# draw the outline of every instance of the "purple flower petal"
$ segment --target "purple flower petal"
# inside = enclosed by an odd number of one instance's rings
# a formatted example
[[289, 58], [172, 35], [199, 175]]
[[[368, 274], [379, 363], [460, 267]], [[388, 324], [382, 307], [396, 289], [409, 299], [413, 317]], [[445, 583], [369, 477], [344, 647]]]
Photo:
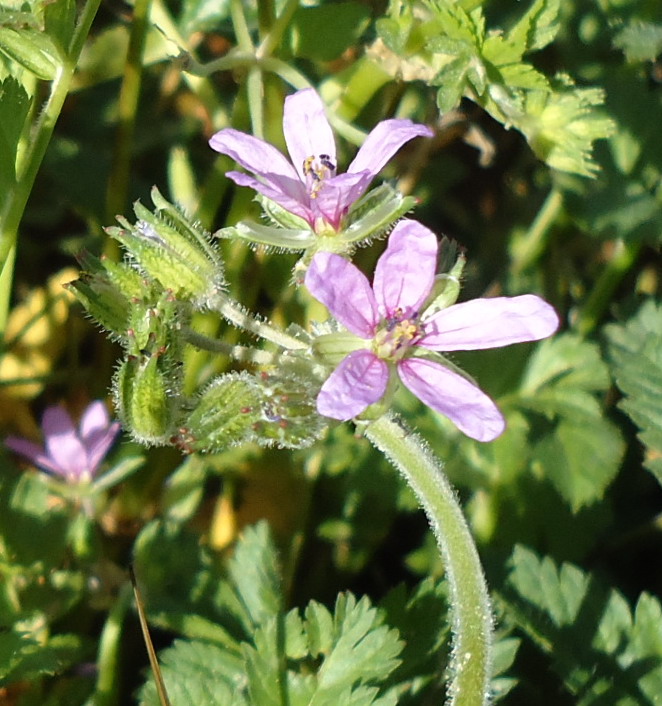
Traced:
[[68, 413], [62, 406], [48, 407], [44, 413], [42, 424], [45, 440], [46, 453], [57, 467], [62, 475], [73, 475], [78, 476], [87, 470], [87, 455], [86, 450], [78, 436]]
[[559, 319], [553, 307], [536, 295], [523, 295], [515, 297], [501, 297], [489, 299], [478, 299], [454, 305], [435, 314], [424, 323], [426, 334], [418, 344], [436, 351], [476, 350], [505, 346], [521, 342], [540, 340], [554, 333], [559, 325]]
[[367, 171], [355, 174], [342, 174], [324, 181], [316, 197], [310, 201], [311, 205], [318, 210], [331, 225], [338, 228], [342, 219], [346, 214], [352, 204], [360, 198], [370, 184], [371, 178]]
[[382, 398], [386, 390], [389, 377], [388, 365], [368, 350], [357, 350], [345, 357], [323, 385], [317, 399], [317, 410], [321, 415], [344, 421], [351, 419]]
[[378, 319], [376, 302], [368, 280], [353, 264], [336, 254], [325, 252], [319, 252], [313, 258], [305, 277], [305, 284], [313, 296], [326, 306], [334, 317], [351, 332], [364, 339], [372, 338]]
[[30, 460], [33, 464], [43, 469], [56, 474], [62, 474], [63, 470], [52, 462], [45, 453], [44, 448], [25, 439], [15, 437], [6, 437], [5, 444], [8, 448]]
[[302, 181], [306, 181], [303, 165], [307, 158], [313, 156], [327, 155], [332, 163], [336, 165], [336, 148], [333, 133], [326, 116], [324, 105], [320, 97], [314, 89], [308, 88], [296, 92], [285, 99], [283, 122], [283, 130], [287, 146], [292, 162]]
[[259, 176], [270, 174], [272, 182], [279, 179], [299, 181], [298, 174], [284, 155], [272, 145], [260, 139], [232, 128], [226, 128], [213, 135], [209, 141], [210, 146], [216, 151], [227, 155], [247, 170]]
[[280, 205], [286, 210], [303, 218], [311, 224], [314, 220], [314, 213], [308, 206], [309, 198], [304, 186], [298, 179], [295, 181], [283, 178], [274, 186], [274, 182], [266, 183], [242, 172], [230, 171], [225, 176], [233, 180], [237, 185], [249, 187]]
[[423, 303], [430, 293], [433, 286], [437, 263], [438, 242], [434, 233], [416, 221], [410, 220], [401, 220], [396, 226], [390, 236], [387, 247], [376, 265], [374, 280], [374, 293], [382, 316], [387, 317], [399, 309], [407, 316], [416, 315]]
[[88, 458], [88, 469], [92, 476], [94, 475], [102, 461], [113, 444], [121, 428], [119, 422], [114, 422], [105, 429], [95, 432], [86, 443], [87, 454]]
[[390, 119], [378, 123], [368, 136], [346, 171], [352, 173], [367, 170], [374, 176], [378, 173], [389, 160], [405, 143], [418, 136], [431, 137], [435, 134], [431, 129], [424, 125], [414, 123], [407, 119]]
[[105, 432], [110, 424], [110, 418], [105, 404], [99, 400], [89, 404], [85, 410], [79, 424], [80, 437], [86, 444], [91, 435], [95, 435], [99, 432]]
[[425, 404], [450, 419], [463, 433], [479, 441], [491, 441], [498, 437], [505, 429], [505, 421], [496, 405], [487, 395], [465, 378], [433, 361], [417, 358], [408, 358], [398, 363], [398, 372], [405, 386]]

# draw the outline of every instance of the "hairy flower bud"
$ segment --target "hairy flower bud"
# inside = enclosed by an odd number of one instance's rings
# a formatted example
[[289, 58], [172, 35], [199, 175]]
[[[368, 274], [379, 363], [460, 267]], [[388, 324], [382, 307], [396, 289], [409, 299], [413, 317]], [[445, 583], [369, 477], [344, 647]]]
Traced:
[[166, 289], [172, 290], [174, 294], [199, 306], [206, 306], [216, 298], [224, 286], [222, 263], [207, 234], [199, 227], [187, 221], [185, 217], [164, 199], [157, 191], [153, 191], [152, 197], [158, 207], [154, 214], [139, 203], [133, 206], [138, 221], [133, 225], [123, 218], [118, 219], [121, 227], [110, 227], [106, 231], [125, 246], [145, 274]]
[[252, 432], [252, 427], [260, 417], [260, 391], [253, 378], [247, 373], [229, 373], [216, 378], [201, 395], [194, 409], [189, 415], [180, 433], [180, 445], [190, 451], [214, 452], [223, 450], [229, 446], [246, 441]]

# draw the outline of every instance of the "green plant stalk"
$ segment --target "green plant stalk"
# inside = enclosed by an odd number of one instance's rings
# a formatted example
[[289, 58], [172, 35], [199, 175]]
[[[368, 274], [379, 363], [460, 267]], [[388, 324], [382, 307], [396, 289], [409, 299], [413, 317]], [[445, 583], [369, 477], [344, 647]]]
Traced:
[[144, 50], [147, 31], [151, 0], [136, 0], [134, 7], [133, 18], [122, 82], [118, 103], [118, 124], [113, 154], [113, 159], [108, 182], [106, 202], [106, 216], [109, 221], [124, 211], [129, 190], [131, 158], [136, 117], [141, 85]]
[[450, 666], [451, 681], [448, 690], [448, 706], [482, 706], [489, 702], [489, 686], [491, 674], [491, 653], [493, 622], [489, 595], [476, 547], [455, 493], [443, 472], [441, 465], [418, 435], [406, 429], [392, 417], [381, 417], [367, 426], [365, 433], [368, 439], [398, 468], [414, 491], [427, 515], [435, 535], [442, 557], [450, 590], [450, 608], [452, 612], [452, 646]]
[[122, 626], [132, 600], [132, 590], [129, 583], [124, 583], [105, 623], [101, 634], [97, 659], [98, 676], [94, 695], [89, 703], [95, 706], [117, 706], [119, 695], [119, 656], [121, 645]]
[[300, 0], [287, 0], [287, 1], [280, 14], [270, 28], [268, 33], [263, 39], [258, 48], [256, 53], [257, 57], [261, 59], [270, 56], [274, 50], [281, 42], [284, 34], [290, 25], [290, 21], [300, 4]]
[[58, 118], [69, 91], [81, 50], [87, 37], [101, 0], [88, 0], [83, 7], [66, 56], [62, 56], [62, 64], [52, 84], [49, 96], [27, 141], [28, 145], [17, 167], [17, 178], [16, 185], [6, 196], [0, 219], [0, 324], [0, 334], [5, 331], [8, 316], [13, 278], [13, 269], [14, 259], [12, 254], [15, 250], [19, 226], [38, 171], [50, 141]]
[[635, 263], [643, 245], [639, 242], [627, 242], [620, 240], [615, 243], [616, 249], [615, 255], [608, 262], [598, 278], [596, 283], [584, 306], [579, 313], [574, 327], [581, 335], [585, 336], [592, 332], [612, 300], [612, 295], [616, 288]]
[[556, 221], [562, 209], [563, 203], [562, 192], [554, 187], [548, 195], [526, 234], [512, 248], [513, 261], [512, 268], [513, 273], [519, 274], [531, 267], [542, 255], [548, 242], [548, 236], [552, 226]]
[[202, 350], [225, 355], [238, 362], [242, 362], [253, 363], [263, 365], [273, 365], [276, 361], [276, 356], [270, 352], [239, 345], [233, 345], [222, 340], [218, 339], [212, 339], [203, 334], [197, 332], [185, 326], [182, 330], [182, 334], [186, 341], [192, 345]]

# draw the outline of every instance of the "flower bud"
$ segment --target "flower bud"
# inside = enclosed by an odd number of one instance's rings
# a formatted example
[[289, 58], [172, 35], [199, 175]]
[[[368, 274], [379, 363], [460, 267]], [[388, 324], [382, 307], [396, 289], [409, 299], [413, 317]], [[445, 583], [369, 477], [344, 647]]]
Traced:
[[151, 445], [163, 445], [169, 442], [177, 425], [178, 415], [178, 406], [175, 397], [171, 395], [166, 358], [158, 355], [136, 357], [131, 356], [122, 362], [114, 377], [114, 395], [116, 408], [124, 426], [138, 442]]
[[175, 296], [189, 300], [200, 306], [206, 306], [217, 297], [224, 285], [221, 260], [205, 232], [188, 222], [178, 211], [155, 192], [152, 197], [160, 204], [167, 204], [169, 209], [161, 209], [153, 213], [137, 202], [133, 207], [138, 220], [134, 226], [123, 218], [118, 218], [121, 227], [107, 228], [109, 234], [123, 244], [135, 259], [142, 270], [165, 289], [172, 290]]
[[260, 417], [260, 392], [253, 378], [247, 373], [229, 373], [216, 378], [201, 395], [194, 409], [190, 414], [180, 432], [182, 446], [186, 446], [191, 451], [214, 452], [220, 451], [232, 445], [246, 441], [251, 435], [253, 426]]
[[428, 317], [443, 309], [455, 304], [459, 295], [461, 286], [461, 277], [466, 263], [466, 259], [463, 253], [460, 253], [455, 263], [450, 272], [437, 275], [435, 281], [432, 291], [428, 300], [430, 303], [424, 306], [423, 318]]

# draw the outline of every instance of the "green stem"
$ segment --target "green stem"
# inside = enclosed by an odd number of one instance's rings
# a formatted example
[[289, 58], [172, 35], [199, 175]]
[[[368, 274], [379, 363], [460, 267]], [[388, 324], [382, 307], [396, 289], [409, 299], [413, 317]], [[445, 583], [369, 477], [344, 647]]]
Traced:
[[546, 247], [551, 227], [556, 221], [562, 208], [563, 202], [562, 192], [553, 188], [548, 195], [527, 233], [513, 245], [512, 252], [513, 259], [512, 270], [515, 274], [521, 273], [532, 266], [543, 253]]
[[[262, 71], [276, 74], [284, 81], [297, 90], [312, 87], [311, 83], [305, 75], [286, 62], [273, 57], [257, 58], [255, 54], [242, 51], [236, 51], [228, 55], [204, 64], [200, 64], [190, 57], [187, 63], [186, 70], [195, 76], [206, 77], [216, 72], [232, 70], [238, 68], [249, 68], [257, 64]], [[333, 111], [328, 114], [329, 121], [337, 133], [356, 146], [362, 145], [366, 137], [366, 133], [339, 117]]]
[[635, 263], [642, 247], [641, 242], [626, 242], [621, 239], [615, 242], [615, 253], [611, 260], [606, 264], [584, 306], [577, 317], [575, 328], [581, 335], [588, 335], [596, 327], [598, 322], [611, 302], [612, 295], [616, 288]]
[[270, 352], [239, 345], [233, 345], [222, 340], [210, 338], [189, 328], [183, 328], [182, 333], [185, 340], [192, 345], [200, 349], [214, 353], [218, 353], [226, 355], [239, 362], [253, 363], [263, 365], [275, 364], [275, 356]]
[[109, 176], [106, 205], [107, 220], [112, 220], [118, 214], [123, 212], [129, 191], [130, 172], [136, 116], [140, 93], [144, 50], [151, 0], [135, 0], [133, 19], [122, 83], [118, 103], [118, 122], [111, 171]]
[[237, 303], [226, 297], [221, 297], [212, 308], [234, 325], [286, 349], [293, 350], [303, 350], [308, 348], [308, 344], [280, 330], [275, 328], [265, 321], [261, 321], [256, 318]]
[[6, 195], [0, 218], [0, 266], [2, 270], [0, 278], [0, 333], [4, 332], [8, 315], [13, 275], [13, 251], [15, 251], [19, 225], [21, 220], [39, 168], [51, 139], [56, 122], [69, 91], [79, 56], [101, 0], [88, 0], [83, 8], [70, 44], [68, 55], [62, 57], [62, 64], [51, 86], [50, 94], [28, 139], [28, 146], [17, 166], [17, 182], [13, 189]]
[[268, 33], [262, 41], [256, 52], [257, 57], [261, 59], [270, 56], [275, 48], [279, 45], [286, 30], [289, 28], [291, 19], [298, 8], [300, 4], [300, 0], [287, 0], [286, 4], [278, 17], [271, 27]]
[[127, 583], [123, 585], [103, 627], [99, 644], [97, 663], [98, 674], [96, 688], [93, 702], [95, 706], [116, 706], [119, 702], [119, 655], [121, 645], [120, 641], [123, 623], [130, 605], [132, 597], [131, 585]]
[[401, 472], [416, 494], [428, 517], [441, 552], [450, 589], [453, 640], [450, 669], [449, 706], [482, 706], [488, 702], [491, 671], [492, 615], [489, 596], [477, 550], [454, 491], [444, 474], [440, 463], [419, 436], [407, 430], [392, 417], [383, 417], [367, 426], [366, 436]]

